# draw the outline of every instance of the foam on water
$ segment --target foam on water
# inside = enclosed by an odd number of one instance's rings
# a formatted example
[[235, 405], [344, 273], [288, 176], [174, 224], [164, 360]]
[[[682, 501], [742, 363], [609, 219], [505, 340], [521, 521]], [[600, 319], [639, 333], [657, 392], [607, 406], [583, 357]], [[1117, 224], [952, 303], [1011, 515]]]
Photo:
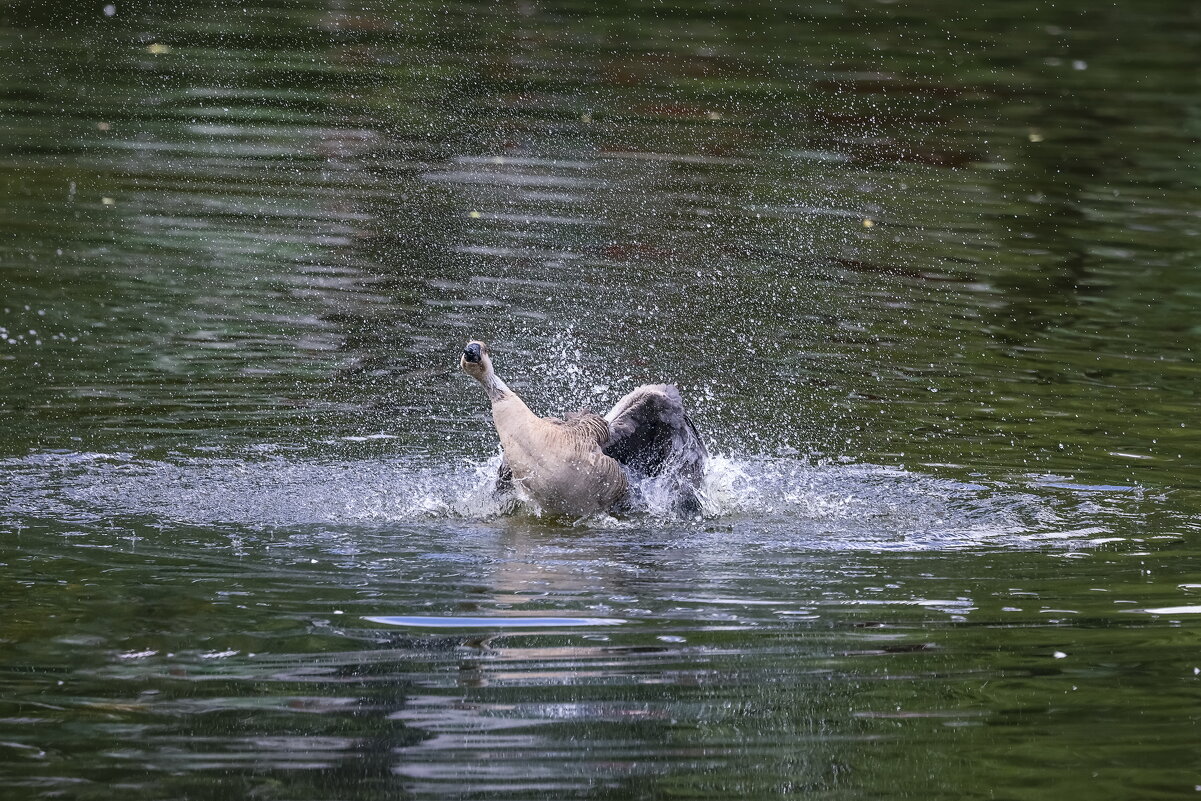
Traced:
[[[499, 456], [483, 461], [412, 456], [361, 460], [307, 460], [297, 457], [187, 457], [151, 459], [120, 453], [42, 453], [0, 461], [0, 477], [9, 490], [0, 498], [0, 524], [15, 525], [48, 517], [85, 524], [147, 517], [159, 524], [229, 525], [252, 528], [291, 526], [366, 526], [443, 521], [488, 523], [515, 512], [492, 492]], [[1044, 486], [1033, 480], [1020, 483], [973, 482], [879, 465], [815, 463], [799, 458], [714, 456], [702, 488], [703, 516], [693, 521], [670, 517], [670, 499], [653, 480], [642, 484], [645, 512], [626, 519], [605, 518], [576, 521], [577, 529], [717, 528], [764, 542], [839, 548], [945, 549], [986, 544], [1097, 545], [1113, 541], [1107, 521], [1122, 513], [1131, 498], [1131, 488], [1119, 488], [1111, 495]], [[536, 517], [536, 510], [527, 506], [514, 513]]]

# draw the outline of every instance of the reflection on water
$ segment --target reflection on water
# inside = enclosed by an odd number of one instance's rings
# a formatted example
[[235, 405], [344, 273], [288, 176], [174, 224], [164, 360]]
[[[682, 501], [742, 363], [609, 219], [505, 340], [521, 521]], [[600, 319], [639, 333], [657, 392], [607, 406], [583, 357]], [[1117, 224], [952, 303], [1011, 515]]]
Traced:
[[[789, 459], [717, 460], [737, 504], [700, 522], [635, 520], [564, 527], [469, 506], [491, 470], [416, 460], [307, 463], [294, 456], [212, 456], [154, 460], [123, 455], [42, 453], [0, 464], [13, 491], [0, 506], [8, 575], [4, 720], [16, 756], [5, 761], [7, 785], [47, 795], [68, 788], [103, 796], [113, 776], [140, 775], [135, 791], [150, 798], [201, 787], [326, 798], [350, 787], [428, 797], [533, 794], [544, 797], [681, 793], [700, 796], [776, 792], [800, 783], [823, 792], [877, 793], [891, 786], [958, 788], [983, 768], [960, 773], [950, 751], [984, 761], [990, 782], [1043, 776], [1036, 762], [1012, 767], [1010, 749], [1032, 736], [1077, 749], [1104, 722], [1108, 744], [1095, 758], [1108, 762], [1173, 721], [1194, 687], [1192, 634], [1183, 627], [1197, 583], [1178, 585], [1188, 534], [1166, 522], [1166, 499], [1136, 487], [1080, 485], [1056, 476], [970, 482], [866, 465], [816, 465]], [[1157, 761], [1154, 771], [1117, 771], [1122, 788], [1137, 788], [1174, 767]], [[1129, 722], [1130, 703], [1145, 713]]]
[[[584, 9], [559, 3], [350, 5], [332, 0], [160, 8], [122, 0], [90, 6], [46, 1], [0, 18], [0, 525], [0, 787], [15, 797], [485, 798], [879, 796], [1174, 797], [1197, 787], [1191, 706], [1197, 680], [1198, 378], [1197, 7], [1182, 0], [1139, 9], [1019, 2], [980, 8], [864, 2], [782, 8], [755, 2]], [[492, 341], [499, 371], [541, 413], [606, 407], [640, 382], [676, 380], [714, 454], [699, 522], [651, 514], [562, 525], [495, 508], [496, 441], [478, 392], [454, 368], [467, 337]]]

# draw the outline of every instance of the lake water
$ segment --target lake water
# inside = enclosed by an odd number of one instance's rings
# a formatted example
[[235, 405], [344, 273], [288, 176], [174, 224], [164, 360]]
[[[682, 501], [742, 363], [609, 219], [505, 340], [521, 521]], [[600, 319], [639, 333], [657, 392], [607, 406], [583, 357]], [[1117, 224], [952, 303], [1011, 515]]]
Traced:
[[[693, 0], [647, 5], [510, 2], [54, 3], [0, 9], [0, 792], [3, 798], [282, 799], [1178, 798], [1201, 790], [1201, 369], [1201, 6], [1180, 0], [1120, 8], [1085, 2], [764, 4]], [[499, 455], [483, 392], [456, 368], [467, 338], [489, 340], [499, 373], [541, 414], [606, 407], [640, 382], [676, 381], [713, 454], [701, 521], [646, 517], [564, 523], [496, 512], [487, 492]]]

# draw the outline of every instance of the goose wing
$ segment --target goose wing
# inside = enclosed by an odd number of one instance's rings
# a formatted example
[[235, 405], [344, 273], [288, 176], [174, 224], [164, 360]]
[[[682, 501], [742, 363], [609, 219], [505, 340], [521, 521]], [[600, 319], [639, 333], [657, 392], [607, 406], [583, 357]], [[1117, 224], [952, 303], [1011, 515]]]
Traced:
[[603, 452], [632, 470], [646, 476], [659, 476], [670, 471], [694, 487], [699, 485], [708, 456], [706, 449], [684, 408], [678, 389], [674, 385], [658, 384], [639, 387], [622, 398], [603, 419], [608, 423], [609, 435], [602, 448]]

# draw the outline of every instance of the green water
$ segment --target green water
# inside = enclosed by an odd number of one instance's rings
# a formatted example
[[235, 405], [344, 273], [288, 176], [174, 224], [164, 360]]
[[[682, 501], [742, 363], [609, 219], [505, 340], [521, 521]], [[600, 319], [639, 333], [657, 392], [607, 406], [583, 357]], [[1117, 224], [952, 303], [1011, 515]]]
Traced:
[[[566, 3], [115, 3], [0, 4], [0, 762], [0, 797], [19, 799], [702, 798], [1128, 799], [1194, 797], [1201, 784], [1201, 449], [1196, 352], [1201, 342], [1201, 9], [1192, 4], [866, 2], [792, 6], [718, 2], [595, 5]], [[496, 513], [486, 493], [498, 451], [483, 395], [455, 366], [467, 338], [489, 340], [499, 373], [541, 413], [605, 407], [642, 382], [675, 380], [712, 452], [705, 520], [592, 520], [573, 526]]]

